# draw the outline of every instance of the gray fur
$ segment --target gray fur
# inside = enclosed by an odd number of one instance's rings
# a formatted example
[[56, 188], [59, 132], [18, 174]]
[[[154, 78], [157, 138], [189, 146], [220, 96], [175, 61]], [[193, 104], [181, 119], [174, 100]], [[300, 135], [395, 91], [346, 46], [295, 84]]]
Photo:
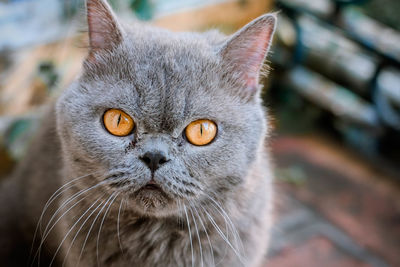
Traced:
[[[236, 66], [223, 55], [235, 53], [226, 49], [236, 49], [238, 54], [248, 50], [251, 33], [263, 31], [261, 27], [266, 28], [272, 37], [275, 21], [274, 15], [264, 15], [248, 25], [240, 32], [229, 39], [214, 32], [202, 33], [175, 33], [142, 25], [120, 27], [118, 23], [111, 23], [122, 39], [92, 48], [81, 75], [63, 94], [50, 109], [43, 122], [42, 129], [12, 180], [2, 188], [15, 196], [1, 195], [5, 199], [19, 199], [9, 205], [19, 212], [13, 215], [19, 222], [17, 227], [11, 222], [1, 222], [4, 232], [13, 227], [23, 234], [28, 242], [33, 241], [33, 233], [46, 202], [58, 188], [78, 177], [84, 177], [74, 182], [52, 202], [42, 219], [43, 231], [56, 210], [67, 202], [55, 219], [75, 204], [56, 224], [44, 242], [41, 254], [47, 254], [50, 261], [54, 258], [53, 265], [76, 266], [79, 260], [81, 266], [209, 266], [219, 262], [221, 266], [259, 266], [266, 251], [269, 233], [271, 196], [271, 171], [264, 143], [267, 123], [260, 100], [258, 83], [256, 90], [244, 86], [242, 73], [246, 66]], [[183, 136], [184, 129], [192, 121], [203, 118], [210, 119], [218, 125], [218, 137], [210, 144], [202, 147], [190, 144]], [[112, 136], [103, 128], [102, 117], [105, 111], [111, 108], [122, 109], [134, 119], [136, 127], [132, 135], [121, 137]], [[154, 179], [162, 188], [163, 192], [145, 193], [139, 190], [151, 179], [151, 170], [139, 159], [146, 151], [163, 151], [169, 161], [154, 173]], [[36, 252], [41, 241], [39, 233], [36, 237], [32, 259], [38, 260]], [[68, 199], [80, 191], [97, 185], [97, 187], [80, 195], [68, 203]], [[258, 51], [265, 56], [270, 42], [269, 38], [265, 47]], [[11, 211], [2, 211], [0, 215], [10, 217]], [[81, 251], [90, 228], [91, 230], [81, 256]], [[104, 20], [116, 20], [112, 13]], [[87, 4], [95, 5], [103, 2], [94, 0]], [[230, 247], [221, 235], [230, 241]]]

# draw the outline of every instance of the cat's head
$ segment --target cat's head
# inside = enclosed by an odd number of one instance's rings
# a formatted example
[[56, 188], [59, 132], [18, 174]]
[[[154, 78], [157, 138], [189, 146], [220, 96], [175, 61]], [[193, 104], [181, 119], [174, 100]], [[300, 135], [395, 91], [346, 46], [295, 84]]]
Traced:
[[210, 196], [226, 198], [244, 182], [250, 166], [255, 161], [266, 132], [266, 122], [260, 99], [259, 75], [273, 35], [276, 19], [274, 15], [261, 16], [230, 37], [225, 37], [215, 32], [200, 33], [174, 33], [141, 25], [123, 27], [116, 19], [107, 3], [100, 0], [87, 0], [90, 44], [90, 53], [85, 61], [82, 75], [71, 87], [67, 89], [57, 103], [57, 126], [63, 149], [63, 156], [71, 179], [91, 173], [92, 184], [100, 183], [99, 188], [108, 194], [116, 192], [126, 200], [135, 211], [157, 216], [176, 213], [180, 203], [196, 205]]

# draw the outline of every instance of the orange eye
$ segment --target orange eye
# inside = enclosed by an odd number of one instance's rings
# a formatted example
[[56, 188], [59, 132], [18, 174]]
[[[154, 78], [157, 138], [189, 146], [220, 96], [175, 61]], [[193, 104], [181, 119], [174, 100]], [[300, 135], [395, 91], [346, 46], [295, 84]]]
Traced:
[[133, 120], [131, 117], [121, 110], [115, 109], [111, 109], [107, 111], [106, 111], [104, 115], [103, 116], [103, 122], [106, 129], [112, 134], [116, 136], [125, 136], [129, 135], [132, 131], [135, 125]]
[[185, 132], [188, 141], [194, 145], [201, 146], [209, 144], [215, 138], [217, 131], [217, 125], [213, 122], [209, 120], [203, 119], [192, 122], [186, 127]]

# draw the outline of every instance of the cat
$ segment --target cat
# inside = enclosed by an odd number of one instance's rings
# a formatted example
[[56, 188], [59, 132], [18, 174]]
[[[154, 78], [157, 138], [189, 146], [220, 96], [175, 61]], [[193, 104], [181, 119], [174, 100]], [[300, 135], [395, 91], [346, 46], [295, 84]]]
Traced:
[[46, 111], [40, 128], [25, 157], [11, 178], [4, 182], [1, 189], [0, 230], [0, 263], [5, 266], [25, 266], [29, 264], [47, 266], [246, 266], [259, 266], [264, 263], [268, 244], [273, 193], [272, 184], [273, 176], [265, 144], [268, 131], [267, 120], [260, 96], [261, 86], [259, 82], [264, 60], [269, 50], [277, 19], [275, 14], [266, 14], [254, 20], [231, 36], [226, 36], [216, 31], [201, 33], [176, 33], [140, 24], [127, 26], [120, 23], [106, 0], [87, 0], [87, 8], [90, 48], [81, 74]]

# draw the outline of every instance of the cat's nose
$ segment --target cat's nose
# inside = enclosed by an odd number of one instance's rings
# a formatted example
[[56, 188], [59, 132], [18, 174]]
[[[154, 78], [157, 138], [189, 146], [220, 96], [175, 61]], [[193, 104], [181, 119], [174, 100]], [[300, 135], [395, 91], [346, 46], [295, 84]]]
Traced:
[[147, 152], [142, 156], [140, 158], [150, 169], [153, 172], [157, 170], [162, 164], [164, 164], [169, 161], [166, 157], [164, 153], [160, 151], [155, 151], [153, 152]]

